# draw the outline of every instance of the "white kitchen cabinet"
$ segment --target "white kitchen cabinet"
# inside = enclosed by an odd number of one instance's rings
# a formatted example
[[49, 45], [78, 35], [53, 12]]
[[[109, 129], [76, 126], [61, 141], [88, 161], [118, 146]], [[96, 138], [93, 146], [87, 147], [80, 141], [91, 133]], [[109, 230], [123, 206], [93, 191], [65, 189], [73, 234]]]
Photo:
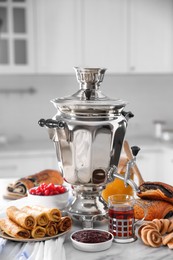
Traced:
[[137, 156], [137, 160], [136, 162], [143, 178], [145, 182], [146, 181], [164, 181], [164, 176], [163, 172], [164, 164], [164, 152], [162, 148], [157, 148], [147, 147], [143, 147], [145, 148], [141, 148], [141, 150]]
[[130, 0], [128, 4], [128, 8], [129, 22], [127, 30], [129, 43], [128, 45], [129, 47], [128, 54], [129, 52], [129, 71], [137, 73], [153, 73], [158, 72], [162, 73], [167, 72], [173, 72], [173, 0]]
[[83, 49], [84, 64], [91, 66], [104, 66], [108, 68], [108, 72], [119, 73], [144, 73], [173, 72], [173, 0], [123, 0], [125, 1], [117, 0], [99, 0], [99, 4], [97, 0], [85, 0], [83, 3], [83, 11], [84, 15], [81, 16], [83, 20]]
[[38, 152], [34, 151], [31, 153], [23, 152], [15, 154], [16, 153], [12, 154], [0, 155], [0, 178], [7, 177], [23, 177], [28, 175], [33, 174], [45, 169], [58, 169], [58, 165], [56, 157], [54, 153], [46, 152]]
[[164, 156], [164, 160], [163, 175], [164, 182], [165, 182], [173, 186], [173, 148], [167, 148], [165, 151]]
[[1, 23], [0, 52], [0, 73], [25, 73], [29, 72], [34, 73], [74, 73], [73, 66], [98, 67], [105, 67], [108, 69], [107, 73], [162, 73], [173, 72], [173, 0], [167, 0], [81, 0], [39, 0], [35, 1], [31, 0], [4, 0], [0, 2], [0, 18], [3, 23]]
[[37, 58], [37, 73], [73, 73], [73, 67], [79, 65], [81, 57], [81, 34], [80, 27], [81, 29], [80, 8], [80, 0], [53, 0], [49, 1], [45, 0], [37, 0], [35, 4], [36, 4], [36, 19], [37, 33], [36, 31], [37, 39], [37, 50], [36, 54]]
[[100, 0], [99, 2], [96, 0], [73, 0], [55, 1], [37, 0], [37, 7], [36, 23], [37, 27], [37, 64], [38, 72], [43, 73], [73, 73], [73, 66], [94, 67], [104, 67], [108, 68], [108, 72], [127, 72], [127, 30], [126, 32], [127, 16], [126, 1], [118, 0]]
[[100, 0], [99, 2], [96, 0], [70, 0], [54, 0], [50, 1], [42, 0], [37, 0], [36, 5], [37, 49], [36, 53], [37, 61], [37, 72], [44, 73], [73, 73], [73, 66], [96, 67], [106, 67], [109, 73], [161, 73], [173, 72], [173, 0], [166, 0]]
[[82, 21], [83, 29], [82, 37], [83, 37], [82, 45], [83, 57], [82, 63], [86, 66], [91, 67], [105, 67], [108, 69], [108, 73], [114, 72], [118, 73], [127, 71], [127, 59], [128, 55], [127, 50], [127, 8], [126, 1], [118, 0], [115, 1], [111, 0], [100, 0], [99, 2], [96, 0], [83, 0], [82, 3], [82, 8], [81, 10], [83, 13], [81, 17]]
[[4, 0], [0, 2], [0, 73], [22, 73], [33, 72], [35, 71], [34, 64], [35, 64], [34, 59], [34, 44], [33, 21], [33, 0]]
[[161, 144], [155, 147], [151, 145], [145, 146], [141, 148], [141, 150], [137, 156], [137, 160], [136, 162], [144, 180], [145, 181], [159, 181], [167, 183], [173, 186], [173, 148], [169, 147], [163, 143], [159, 143]]

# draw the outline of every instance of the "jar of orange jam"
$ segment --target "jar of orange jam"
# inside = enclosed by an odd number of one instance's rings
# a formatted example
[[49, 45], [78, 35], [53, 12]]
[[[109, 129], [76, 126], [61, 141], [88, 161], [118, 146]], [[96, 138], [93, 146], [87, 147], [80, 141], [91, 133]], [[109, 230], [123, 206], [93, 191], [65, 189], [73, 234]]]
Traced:
[[[133, 195], [133, 191], [132, 187], [128, 185], [129, 186], [125, 187], [124, 181], [117, 178], [114, 178], [116, 179], [112, 182], [107, 184], [105, 189], [102, 191], [102, 195], [103, 199], [107, 202], [108, 201], [108, 197], [115, 194], [124, 194]], [[118, 173], [123, 174], [125, 173], [126, 167], [128, 160], [129, 159], [122, 157], [124, 158], [120, 158], [120, 161], [118, 167]], [[133, 175], [131, 172], [131, 177], [133, 180]]]

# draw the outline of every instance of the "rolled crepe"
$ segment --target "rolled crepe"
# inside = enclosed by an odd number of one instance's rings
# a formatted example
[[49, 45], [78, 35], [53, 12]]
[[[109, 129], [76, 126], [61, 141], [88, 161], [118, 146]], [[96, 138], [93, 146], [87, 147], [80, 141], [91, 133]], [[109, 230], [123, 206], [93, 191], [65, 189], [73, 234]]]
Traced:
[[33, 229], [31, 232], [31, 236], [34, 238], [41, 238], [45, 237], [46, 233], [46, 229], [45, 228], [40, 226], [37, 226], [34, 228]]
[[66, 217], [62, 217], [60, 222], [58, 224], [57, 222], [58, 229], [60, 232], [64, 232], [70, 229], [72, 225], [72, 219], [68, 216], [64, 216]]
[[2, 218], [4, 219], [0, 219], [0, 226], [1, 230], [2, 230], [8, 235], [15, 238], [28, 239], [30, 238], [30, 231], [26, 229], [23, 228], [12, 221], [8, 218]]
[[35, 219], [30, 213], [26, 212], [23, 211], [14, 206], [11, 206], [6, 209], [6, 213], [9, 219], [11, 220], [22, 227], [29, 230], [34, 229], [32, 228], [36, 225], [36, 221]]
[[26, 207], [22, 207], [21, 210], [26, 213], [29, 214], [34, 217], [37, 225], [40, 226], [46, 226], [48, 224], [49, 220], [48, 215], [46, 213], [38, 211], [37, 208], [36, 208], [29, 206], [24, 206]]
[[50, 236], [54, 236], [58, 234], [58, 230], [57, 223], [58, 222], [50, 221], [46, 227], [46, 235]]
[[49, 221], [53, 221], [58, 222], [60, 221], [62, 216], [61, 211], [57, 208], [49, 208], [41, 206], [32, 206], [32, 209], [36, 210], [43, 213], [46, 213], [49, 219]]

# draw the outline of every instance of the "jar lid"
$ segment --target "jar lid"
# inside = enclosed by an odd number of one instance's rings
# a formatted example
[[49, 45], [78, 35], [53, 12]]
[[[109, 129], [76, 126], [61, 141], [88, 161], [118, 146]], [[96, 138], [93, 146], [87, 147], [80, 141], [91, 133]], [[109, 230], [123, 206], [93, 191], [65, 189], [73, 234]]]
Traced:
[[100, 89], [100, 85], [103, 80], [106, 69], [104, 68], [83, 68], [75, 67], [76, 75], [78, 81], [80, 86], [80, 88], [77, 92], [70, 96], [55, 99], [51, 100], [57, 109], [62, 113], [73, 115], [88, 116], [96, 116], [94, 115], [101, 116], [111, 114], [115, 114], [120, 113], [127, 103], [120, 99], [114, 99], [110, 98], [102, 93]]

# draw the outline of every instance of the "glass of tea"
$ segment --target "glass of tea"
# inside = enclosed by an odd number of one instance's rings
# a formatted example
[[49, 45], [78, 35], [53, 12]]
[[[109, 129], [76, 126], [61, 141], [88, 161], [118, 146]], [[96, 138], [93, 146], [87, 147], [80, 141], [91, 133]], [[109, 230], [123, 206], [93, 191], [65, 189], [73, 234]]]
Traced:
[[[134, 212], [134, 205], [138, 203], [133, 196], [125, 194], [115, 194], [117, 195], [112, 195], [108, 197], [108, 212], [109, 224], [108, 222], [109, 227], [109, 231], [113, 234], [114, 238], [114, 242], [121, 243], [127, 243], [135, 241], [137, 238], [135, 234], [135, 227], [137, 222], [139, 222], [139, 221], [135, 221]], [[144, 216], [145, 214], [146, 216], [146, 211], [143, 207], [144, 212]], [[144, 218], [140, 221], [140, 225], [144, 219], [145, 215]]]

